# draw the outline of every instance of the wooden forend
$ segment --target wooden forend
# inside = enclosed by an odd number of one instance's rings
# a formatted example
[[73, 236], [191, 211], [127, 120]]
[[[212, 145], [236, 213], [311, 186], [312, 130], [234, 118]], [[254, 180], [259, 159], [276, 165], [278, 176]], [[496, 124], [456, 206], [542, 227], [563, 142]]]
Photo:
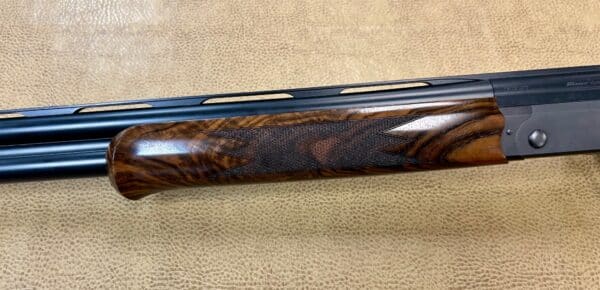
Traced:
[[114, 138], [107, 153], [109, 175], [114, 186], [127, 198], [138, 199], [151, 193], [180, 187], [250, 182], [269, 182], [321, 177], [333, 177], [434, 169], [502, 163], [507, 162], [499, 143], [505, 121], [494, 99], [482, 99], [435, 102], [368, 108], [326, 110], [237, 117], [231, 118], [144, 125], [129, 128]]

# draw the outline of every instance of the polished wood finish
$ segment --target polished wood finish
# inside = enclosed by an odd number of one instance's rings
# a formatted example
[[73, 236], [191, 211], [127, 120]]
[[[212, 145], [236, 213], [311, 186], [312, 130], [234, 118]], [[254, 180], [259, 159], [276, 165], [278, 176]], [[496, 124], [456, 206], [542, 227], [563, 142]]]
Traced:
[[322, 177], [332, 177], [445, 168], [502, 163], [507, 162], [499, 142], [504, 125], [504, 119], [494, 99], [481, 99], [444, 101], [381, 107], [314, 111], [240, 117], [135, 126], [124, 131], [114, 138], [107, 153], [109, 175], [114, 186], [127, 198], [137, 199], [155, 192], [179, 187], [247, 182], [263, 182]]

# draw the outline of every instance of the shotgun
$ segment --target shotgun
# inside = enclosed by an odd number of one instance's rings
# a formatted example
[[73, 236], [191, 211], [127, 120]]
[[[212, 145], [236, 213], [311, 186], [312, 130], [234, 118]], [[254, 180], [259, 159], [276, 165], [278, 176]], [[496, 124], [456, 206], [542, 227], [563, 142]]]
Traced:
[[152, 193], [180, 187], [251, 182], [270, 182], [323, 177], [336, 177], [497, 164], [528, 157], [600, 151], [600, 66], [579, 67], [430, 78], [324, 87], [142, 100], [0, 111], [0, 182], [108, 175], [113, 186], [126, 198], [138, 199]]

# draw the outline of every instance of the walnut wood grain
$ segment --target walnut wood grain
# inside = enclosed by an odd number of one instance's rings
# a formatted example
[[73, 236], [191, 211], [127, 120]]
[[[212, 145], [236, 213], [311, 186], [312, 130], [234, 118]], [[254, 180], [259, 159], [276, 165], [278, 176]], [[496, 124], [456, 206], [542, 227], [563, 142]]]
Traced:
[[368, 174], [435, 169], [502, 163], [507, 162], [499, 143], [505, 120], [493, 98], [423, 103], [382, 107], [300, 112], [145, 125], [131, 127], [114, 138], [107, 153], [109, 175], [114, 186], [127, 198], [137, 199], [154, 192], [181, 187], [217, 184], [278, 181], [308, 178], [348, 176]]

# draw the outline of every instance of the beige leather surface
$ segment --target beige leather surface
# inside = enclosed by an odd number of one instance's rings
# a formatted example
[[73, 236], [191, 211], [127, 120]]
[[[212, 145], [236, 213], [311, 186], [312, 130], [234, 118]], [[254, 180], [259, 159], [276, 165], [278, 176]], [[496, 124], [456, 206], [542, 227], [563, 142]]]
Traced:
[[[519, 161], [503, 166], [373, 177], [258, 185], [217, 187], [174, 191], [135, 202], [122, 199], [110, 186], [107, 178], [97, 178], [0, 185], [0, 288], [139, 288], [328, 287], [376, 288], [515, 287], [598, 287], [600, 282], [600, 154]], [[595, 0], [559, 1], [220, 1], [17, 1], [0, 1], [0, 108], [9, 108], [320, 85], [485, 72], [596, 64], [600, 64], [600, 2]]]

